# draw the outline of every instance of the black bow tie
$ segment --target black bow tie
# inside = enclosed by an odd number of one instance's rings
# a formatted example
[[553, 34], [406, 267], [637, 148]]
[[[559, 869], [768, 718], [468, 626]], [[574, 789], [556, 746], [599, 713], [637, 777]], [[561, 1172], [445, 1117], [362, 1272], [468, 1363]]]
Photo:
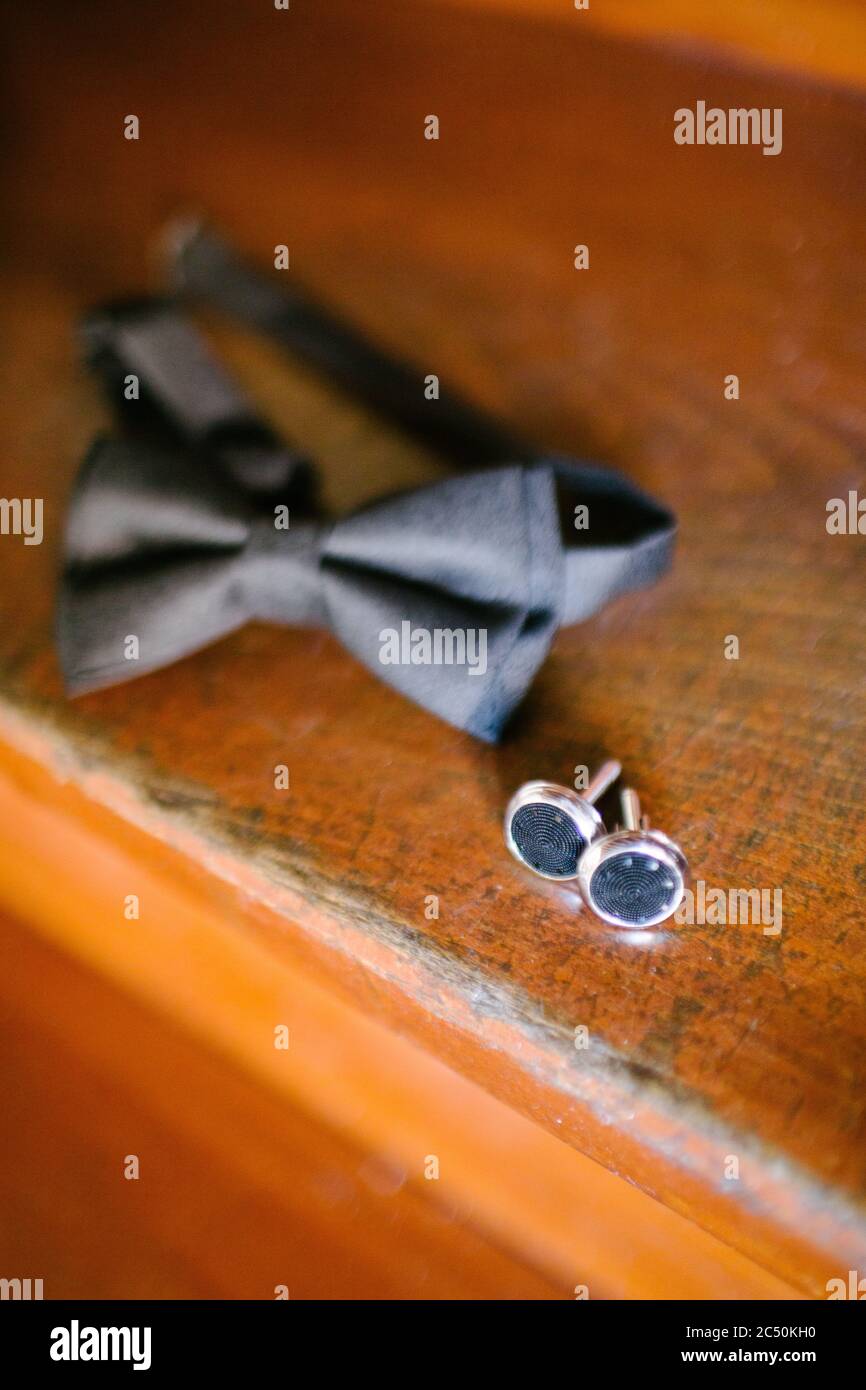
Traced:
[[[605, 470], [560, 459], [465, 474], [367, 506], [333, 523], [291, 521], [286, 531], [209, 469], [137, 441], [97, 441], [78, 478], [67, 525], [67, 566], [59, 609], [60, 656], [69, 688], [74, 694], [119, 682], [179, 660], [254, 618], [292, 625], [327, 627], [373, 673], [442, 718], [484, 739], [495, 740], [541, 664], [558, 626], [587, 618], [613, 596], [656, 578], [669, 562], [671, 518], [624, 479]], [[566, 546], [562, 542], [558, 491], [589, 508], [591, 536], [593, 512], [616, 515], [618, 534], [627, 522], [629, 538]], [[131, 658], [127, 649], [130, 635], [138, 639]]]
[[[672, 515], [620, 475], [559, 457], [471, 471], [379, 501], [335, 520], [308, 515], [313, 471], [304, 458], [275, 439], [183, 319], [165, 305], [140, 305], [90, 316], [84, 329], [89, 355], [116, 396], [132, 372], [143, 389], [137, 402], [164, 425], [162, 436], [96, 441], [82, 468], [71, 499], [66, 538], [66, 564], [58, 608], [58, 643], [68, 689], [77, 694], [123, 681], [177, 661], [253, 619], [329, 629], [370, 671], [425, 708], [482, 739], [495, 740], [536, 673], [559, 626], [584, 620], [617, 594], [652, 582], [669, 564], [675, 527]], [[451, 417], [466, 426], [458, 402]]]

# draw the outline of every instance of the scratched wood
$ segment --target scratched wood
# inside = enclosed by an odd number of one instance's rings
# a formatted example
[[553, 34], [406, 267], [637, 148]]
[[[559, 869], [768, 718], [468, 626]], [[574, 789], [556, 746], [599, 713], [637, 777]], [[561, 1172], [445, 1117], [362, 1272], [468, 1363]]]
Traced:
[[[92, 792], [267, 904], [330, 980], [571, 1143], [814, 1293], [837, 1259], [866, 1259], [863, 1146], [866, 1051], [862, 893], [863, 537], [826, 534], [825, 502], [864, 485], [864, 109], [843, 93], [711, 61], [507, 16], [429, 12], [387, 4], [362, 17], [340, 2], [312, 16], [208, 7], [206, 45], [193, 11], [154, 10], [147, 35], [101, 4], [79, 17], [16, 15], [6, 159], [16, 190], [3, 275], [3, 494], [46, 497], [46, 544], [0, 541], [4, 738], [38, 747], [48, 770], [89, 782]], [[62, 699], [51, 638], [52, 590], [65, 493], [102, 408], [74, 362], [70, 321], [92, 299], [153, 281], [152, 237], [169, 211], [203, 205], [253, 255], [290, 243], [294, 275], [548, 446], [613, 462], [676, 507], [682, 528], [675, 572], [653, 591], [628, 598], [561, 637], [501, 749], [484, 748], [387, 692], [323, 635], [251, 627], [172, 669], [70, 705]], [[696, 875], [711, 886], [783, 890], [784, 928], [697, 926], [626, 941], [578, 911], [573, 897], [529, 880], [504, 855], [499, 818], [510, 791], [529, 775], [570, 782], [574, 766], [618, 755], [654, 821], [684, 845]], [[210, 323], [217, 343], [273, 418], [318, 450], [336, 506], [432, 475], [436, 466], [248, 336]], [[674, 146], [673, 110], [702, 96], [721, 105], [784, 107], [784, 153]], [[291, 767], [291, 797], [273, 791], [275, 764]], [[126, 112], [143, 121], [137, 145], [120, 138]], [[590, 271], [571, 268], [575, 243], [590, 245]], [[421, 139], [427, 113], [441, 116], [439, 143]], [[741, 399], [724, 400], [724, 377], [739, 374]], [[723, 659], [728, 634], [740, 637], [740, 661]], [[578, 1054], [571, 1038], [583, 1023], [593, 1044]], [[423, 915], [429, 893], [440, 896], [439, 920]], [[725, 1180], [728, 1156], [739, 1157], [740, 1179]], [[279, 953], [272, 925], [254, 923]]]

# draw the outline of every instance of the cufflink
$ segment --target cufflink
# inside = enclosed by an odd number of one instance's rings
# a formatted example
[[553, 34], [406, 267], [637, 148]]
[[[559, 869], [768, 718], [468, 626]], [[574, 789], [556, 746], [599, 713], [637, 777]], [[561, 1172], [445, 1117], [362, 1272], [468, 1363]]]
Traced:
[[506, 843], [510, 851], [523, 866], [544, 878], [561, 881], [577, 878], [580, 859], [589, 845], [605, 833], [604, 824], [594, 804], [620, 775], [622, 765], [612, 760], [604, 763], [591, 780], [583, 796], [568, 788], [544, 781], [531, 781], [521, 786], [510, 800], [505, 814], [504, 829]]
[[640, 929], [656, 925], [672, 915], [682, 900], [688, 881], [688, 866], [683, 852], [667, 835], [649, 828], [648, 818], [641, 816], [639, 800], [634, 790], [626, 789], [621, 794], [623, 828], [597, 838], [587, 846], [580, 859], [578, 875], [580, 891], [587, 906], [606, 923], [622, 927]]

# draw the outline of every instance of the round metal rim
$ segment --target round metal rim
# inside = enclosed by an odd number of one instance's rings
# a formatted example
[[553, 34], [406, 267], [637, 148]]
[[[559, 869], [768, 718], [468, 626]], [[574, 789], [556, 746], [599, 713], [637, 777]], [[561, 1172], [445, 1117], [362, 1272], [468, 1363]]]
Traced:
[[[589, 845], [580, 859], [577, 876], [582, 897], [592, 912], [603, 921], [626, 930], [639, 931], [656, 926], [670, 918], [680, 905], [688, 885], [688, 864], [678, 845], [662, 832], [654, 830], [618, 831]], [[611, 859], [630, 852], [641, 852], [655, 858], [676, 876], [679, 886], [675, 902], [669, 907], [640, 923], [627, 922], [597, 906], [592, 895], [591, 885], [594, 874], [601, 865]]]
[[515, 814], [524, 806], [537, 803], [553, 806], [571, 819], [578, 834], [588, 848], [604, 831], [605, 827], [598, 812], [590, 803], [569, 788], [543, 781], [532, 781], [522, 785], [512, 797], [506, 810], [504, 821], [504, 831], [506, 843], [511, 854], [526, 870], [550, 881], [562, 883], [575, 881], [579, 875], [582, 858], [578, 860], [575, 873], [567, 875], [545, 873], [528, 864], [521, 854], [512, 836], [511, 825]]

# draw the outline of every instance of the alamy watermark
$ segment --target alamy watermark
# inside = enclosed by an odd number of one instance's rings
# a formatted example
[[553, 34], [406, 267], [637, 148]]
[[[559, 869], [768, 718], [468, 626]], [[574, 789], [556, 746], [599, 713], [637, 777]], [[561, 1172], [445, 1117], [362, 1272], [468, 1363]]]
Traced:
[[379, 660], [382, 665], [445, 665], [466, 666], [470, 676], [484, 675], [487, 670], [487, 630], [470, 628], [462, 629], [413, 627], [409, 620], [403, 620], [399, 631], [394, 628], [382, 629], [379, 634], [380, 649]]
[[0, 535], [14, 535], [24, 537], [24, 545], [40, 545], [43, 539], [43, 498], [0, 498]]
[[43, 1291], [43, 1279], [0, 1278], [0, 1301], [12, 1300], [19, 1301], [42, 1300], [44, 1296]]
[[866, 535], [866, 498], [860, 498], [856, 490], [849, 490], [847, 498], [831, 498], [826, 503], [827, 518], [825, 523], [827, 534]]
[[861, 1301], [866, 1300], [866, 1278], [860, 1277], [858, 1269], [850, 1269], [847, 1273], [847, 1278], [835, 1277], [828, 1280], [825, 1287], [829, 1301], [838, 1300], [848, 1300]]
[[78, 1319], [72, 1319], [69, 1326], [58, 1325], [51, 1330], [50, 1358], [55, 1361], [120, 1361], [131, 1362], [134, 1371], [151, 1369], [152, 1331], [151, 1327], [127, 1326], [81, 1326]]
[[693, 887], [686, 889], [683, 898], [674, 915], [674, 921], [681, 925], [760, 925], [764, 936], [776, 936], [781, 933], [783, 922], [783, 893], [781, 888], [725, 888], [708, 886], [703, 880], [696, 880]]
[[708, 107], [706, 101], [698, 100], [695, 110], [680, 107], [674, 114], [675, 127], [673, 140], [680, 145], [761, 145], [765, 156], [776, 156], [782, 152], [782, 108], [728, 108]]

